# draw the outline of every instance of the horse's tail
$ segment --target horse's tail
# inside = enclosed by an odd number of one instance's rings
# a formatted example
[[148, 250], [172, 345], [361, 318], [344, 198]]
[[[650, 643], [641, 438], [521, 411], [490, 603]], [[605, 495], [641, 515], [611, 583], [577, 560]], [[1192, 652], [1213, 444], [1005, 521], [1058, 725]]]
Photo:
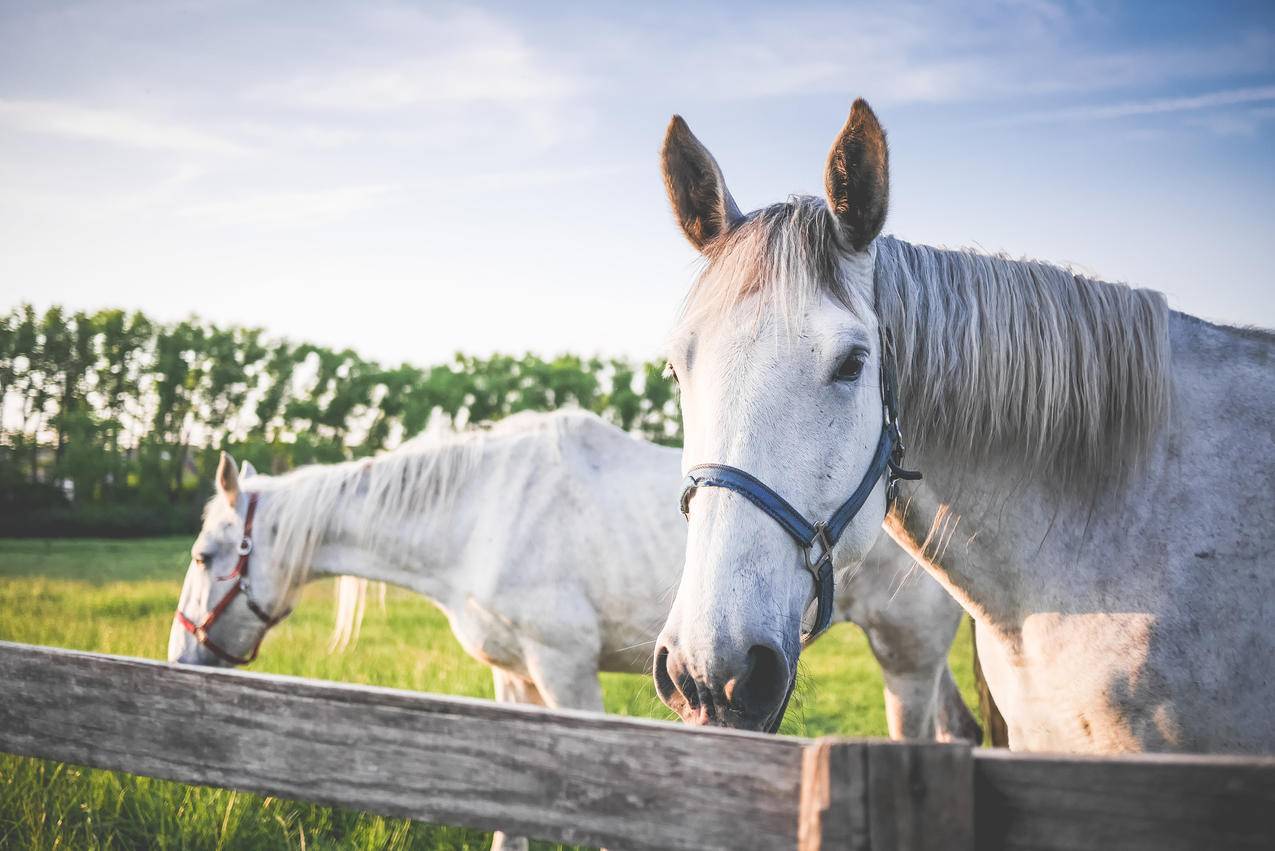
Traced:
[[971, 640], [973, 647], [973, 668], [979, 703], [979, 710], [986, 739], [986, 744], [993, 747], [1008, 747], [1008, 731], [1006, 723], [987, 685], [979, 659], [976, 638], [976, 624], [971, 620]]
[[353, 643], [357, 643], [366, 606], [368, 579], [350, 576], [341, 576], [336, 579], [335, 590], [336, 602], [335, 623], [328, 647], [329, 652], [343, 652]]

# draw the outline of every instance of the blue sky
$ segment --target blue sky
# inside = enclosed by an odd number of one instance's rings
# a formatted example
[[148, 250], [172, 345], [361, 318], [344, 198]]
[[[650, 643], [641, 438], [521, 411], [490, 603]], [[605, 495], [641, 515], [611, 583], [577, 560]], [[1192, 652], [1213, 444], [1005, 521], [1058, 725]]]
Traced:
[[1096, 276], [1164, 290], [1174, 307], [1219, 320], [1275, 326], [1275, 4], [1125, 4], [1052, 2], [839, 4], [420, 4], [226, 3], [0, 3], [0, 294], [4, 302], [137, 307], [170, 320], [193, 312], [399, 361], [435, 362], [456, 349], [656, 355], [696, 260], [673, 225], [658, 175], [658, 149], [669, 114], [680, 111], [716, 155], [741, 206], [752, 209], [796, 192], [819, 193], [826, 152], [854, 97], [868, 97], [891, 136], [893, 196], [888, 231], [917, 243], [964, 245], [1067, 263]]

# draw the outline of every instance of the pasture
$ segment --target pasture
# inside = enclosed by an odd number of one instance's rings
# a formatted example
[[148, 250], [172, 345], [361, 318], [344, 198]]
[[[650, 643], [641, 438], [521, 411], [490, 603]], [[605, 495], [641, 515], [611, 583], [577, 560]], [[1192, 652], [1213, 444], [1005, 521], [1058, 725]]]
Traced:
[[[482, 832], [383, 818], [295, 802], [0, 755], [0, 847], [47, 848], [237, 848], [282, 847], [306, 848], [485, 849], [490, 838]], [[132, 540], [4, 540], [0, 550], [0, 639], [151, 658], [164, 657], [172, 614], [187, 562], [190, 537]], [[269, 635], [252, 670], [491, 699], [490, 671], [460, 651], [442, 614], [424, 599], [397, 589], [388, 590], [384, 610], [372, 599], [358, 645], [339, 655], [325, 652], [332, 621], [332, 583], [311, 584], [295, 614]], [[802, 658], [803, 678], [781, 732], [797, 735], [886, 735], [879, 670], [859, 629], [845, 624], [836, 626]], [[669, 719], [646, 676], [602, 675], [608, 713]], [[975, 706], [968, 635], [964, 628], [953, 649], [952, 667], [967, 700]], [[198, 735], [198, 719], [191, 719], [192, 735]], [[562, 847], [538, 842], [538, 848]]]

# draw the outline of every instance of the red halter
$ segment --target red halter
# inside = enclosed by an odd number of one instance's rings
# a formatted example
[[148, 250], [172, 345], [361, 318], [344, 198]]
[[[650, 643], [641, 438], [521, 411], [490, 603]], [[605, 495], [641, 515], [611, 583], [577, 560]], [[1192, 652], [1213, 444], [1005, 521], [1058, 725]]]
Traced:
[[[254, 661], [267, 631], [282, 620], [290, 613], [290, 609], [284, 611], [276, 617], [272, 617], [252, 600], [249, 591], [248, 569], [250, 556], [253, 549], [252, 530], [259, 495], [250, 494], [244, 525], [243, 537], [238, 548], [239, 558], [232, 572], [217, 579], [227, 579], [237, 577], [238, 581], [206, 616], [201, 624], [197, 624], [189, 618], [178, 608], [175, 613], [177, 622], [200, 643], [221, 660], [233, 665], [244, 665]], [[209, 630], [230, 604], [241, 593], [249, 609], [265, 626], [253, 646], [250, 654], [245, 658], [229, 653], [210, 639]]]

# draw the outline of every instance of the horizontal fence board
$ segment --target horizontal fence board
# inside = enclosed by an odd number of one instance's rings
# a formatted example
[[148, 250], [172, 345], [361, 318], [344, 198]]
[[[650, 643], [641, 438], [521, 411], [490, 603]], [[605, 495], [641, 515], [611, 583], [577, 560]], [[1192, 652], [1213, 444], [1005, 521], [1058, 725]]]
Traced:
[[1152, 754], [1112, 758], [1029, 755], [981, 749], [975, 753], [975, 798], [978, 848], [1031, 849], [1042, 851], [1088, 851], [1095, 848], [1158, 851], [1174, 849], [1275, 849], [1275, 758]]
[[192, 783], [234, 788], [401, 817], [614, 848], [859, 849], [1076, 849], [1275, 848], [1275, 758], [1150, 755], [1096, 758], [1019, 754], [951, 745], [834, 739], [810, 740], [691, 728], [664, 723], [276, 676], [209, 669], [0, 642], [0, 751]]
[[728, 731], [693, 730], [668, 723], [500, 705], [489, 702], [234, 671], [220, 671], [0, 642], [0, 750], [190, 783], [221, 786], [438, 823], [493, 829], [564, 842], [631, 848], [790, 848], [796, 845], [804, 740]]

